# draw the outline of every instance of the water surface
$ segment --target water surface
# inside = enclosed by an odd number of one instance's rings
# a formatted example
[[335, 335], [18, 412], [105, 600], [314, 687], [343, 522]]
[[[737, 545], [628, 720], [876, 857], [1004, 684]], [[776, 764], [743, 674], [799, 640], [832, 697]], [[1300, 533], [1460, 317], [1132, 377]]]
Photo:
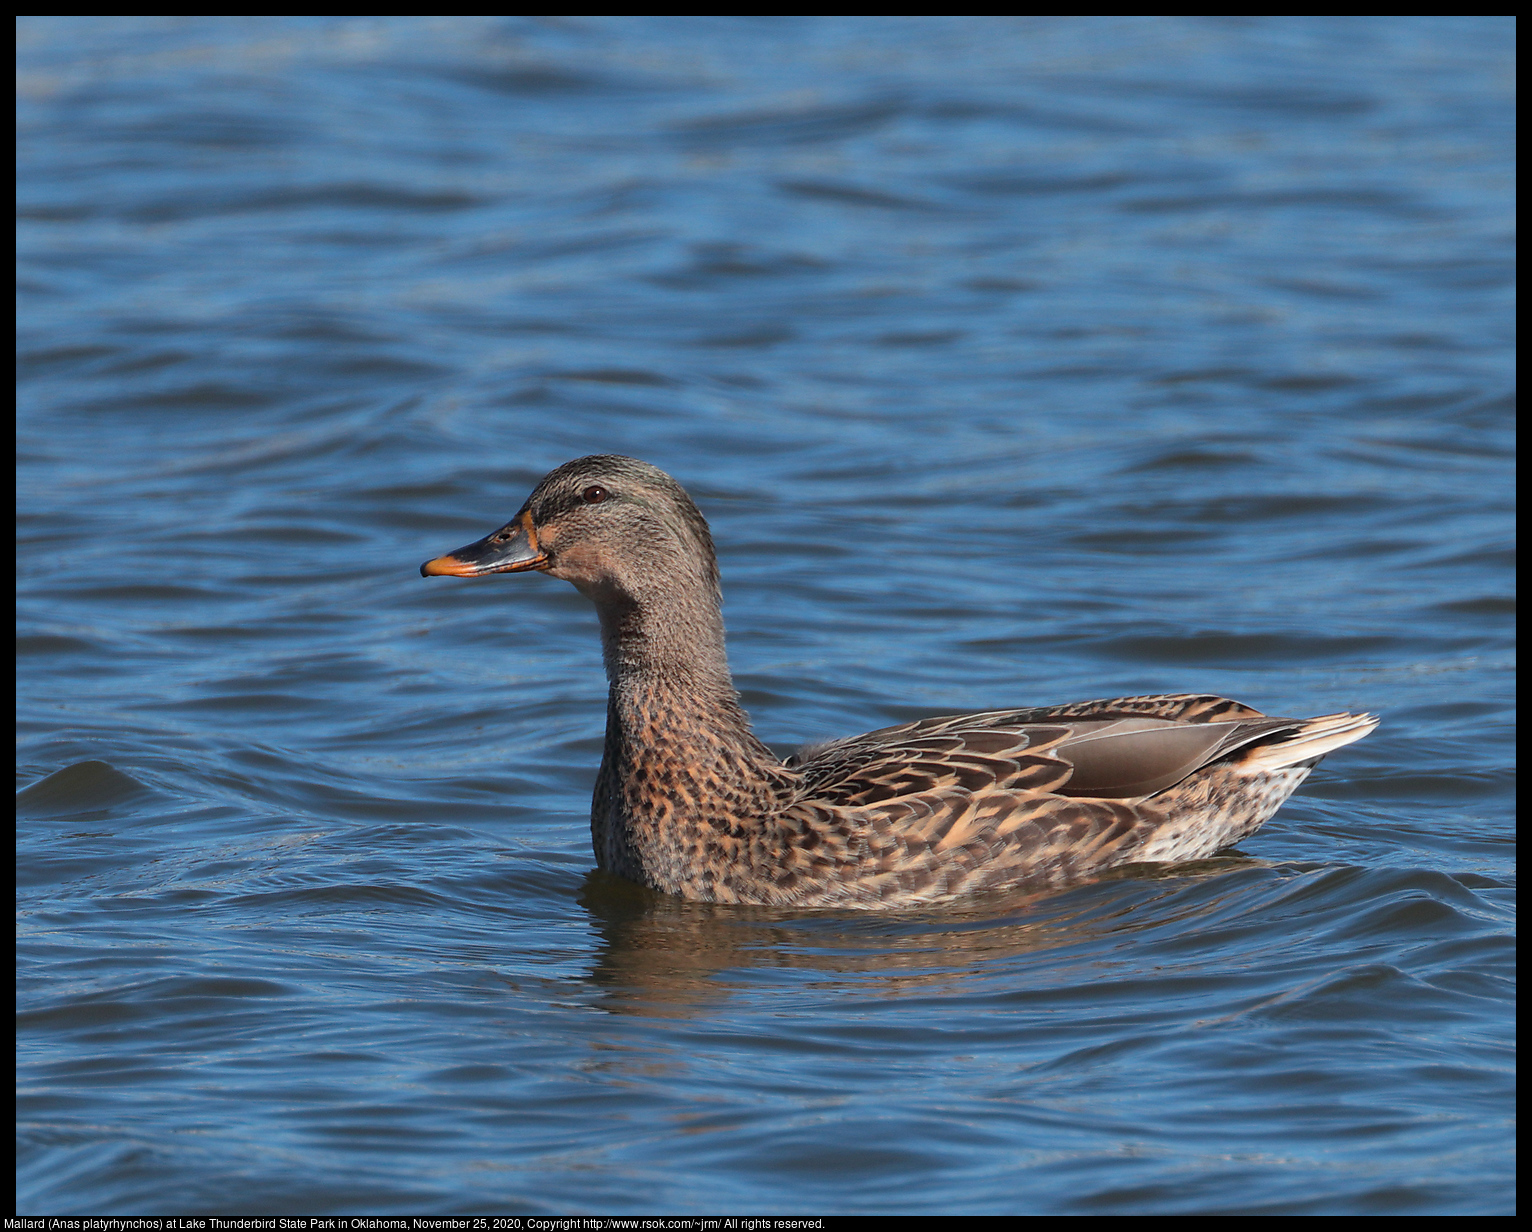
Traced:
[[[25, 17], [20, 27], [18, 1209], [27, 1214], [352, 1213], [1508, 1214], [1512, 1209], [1511, 19], [1505, 18], [653, 18]], [[1380, 730], [1329, 759], [1275, 819], [1237, 851], [1196, 865], [1126, 872], [1052, 896], [998, 895], [922, 912], [825, 913], [687, 905], [592, 872], [587, 816], [605, 709], [593, 611], [548, 577], [421, 581], [417, 564], [498, 527], [547, 468], [592, 451], [635, 454], [672, 471], [699, 501], [719, 542], [735, 676], [761, 735], [779, 749], [931, 714], [1147, 692], [1217, 691], [1273, 713], [1381, 712]]]

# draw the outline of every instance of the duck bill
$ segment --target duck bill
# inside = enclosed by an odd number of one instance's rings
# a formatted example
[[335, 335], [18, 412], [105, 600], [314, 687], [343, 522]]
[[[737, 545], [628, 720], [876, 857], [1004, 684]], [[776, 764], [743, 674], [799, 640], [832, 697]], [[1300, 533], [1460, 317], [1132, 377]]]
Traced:
[[550, 557], [540, 547], [530, 511], [524, 508], [512, 522], [479, 541], [424, 563], [420, 568], [421, 576], [443, 576], [477, 577], [500, 572], [520, 572], [546, 569], [552, 562]]

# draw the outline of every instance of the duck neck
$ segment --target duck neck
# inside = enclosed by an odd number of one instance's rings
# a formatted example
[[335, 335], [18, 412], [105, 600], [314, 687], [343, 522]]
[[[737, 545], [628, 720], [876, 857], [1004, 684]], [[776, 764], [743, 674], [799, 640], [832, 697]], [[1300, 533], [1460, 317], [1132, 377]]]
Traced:
[[790, 772], [754, 735], [733, 686], [725, 653], [723, 624], [715, 593], [687, 595], [672, 593], [641, 600], [627, 595], [598, 604], [609, 687], [608, 723], [604, 757], [593, 809], [593, 832], [599, 861], [610, 870], [668, 890], [695, 865], [698, 845], [776, 812]]
[[674, 757], [684, 753], [700, 775], [713, 768], [720, 756], [730, 751], [746, 755], [746, 761], [765, 759], [774, 765], [781, 764], [752, 734], [748, 718], [740, 705], [727, 664], [722, 617], [716, 601], [688, 603], [666, 596], [650, 602], [625, 598], [600, 606], [604, 658], [609, 684], [609, 735], [613, 726], [627, 749], [638, 755], [651, 751]]
[[637, 598], [623, 593], [598, 604], [604, 660], [612, 698], [626, 712], [658, 688], [673, 705], [707, 704], [721, 697], [735, 697], [727, 662], [721, 613], [716, 600], [687, 602], [684, 596], [664, 595]]

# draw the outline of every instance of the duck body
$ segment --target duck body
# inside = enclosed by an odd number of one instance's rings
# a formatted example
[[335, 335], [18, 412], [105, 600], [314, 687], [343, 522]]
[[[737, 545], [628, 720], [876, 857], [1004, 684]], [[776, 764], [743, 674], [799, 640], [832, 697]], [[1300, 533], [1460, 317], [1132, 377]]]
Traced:
[[1255, 833], [1328, 751], [1363, 737], [1378, 724], [1372, 715], [1343, 713], [1306, 719], [1273, 718], [1226, 698], [1189, 694], [1131, 697], [923, 719], [810, 748], [782, 761], [754, 736], [728, 673], [716, 559], [706, 522], [683, 488], [661, 470], [635, 459], [602, 454], [565, 463], [543, 479], [513, 520], [488, 537], [421, 566], [426, 576], [541, 571], [569, 580], [598, 607], [609, 692], [605, 749], [593, 796], [592, 835], [596, 861], [606, 871], [691, 900], [819, 907], [897, 907], [939, 901], [994, 887], [1063, 887], [1120, 864], [1202, 859]]

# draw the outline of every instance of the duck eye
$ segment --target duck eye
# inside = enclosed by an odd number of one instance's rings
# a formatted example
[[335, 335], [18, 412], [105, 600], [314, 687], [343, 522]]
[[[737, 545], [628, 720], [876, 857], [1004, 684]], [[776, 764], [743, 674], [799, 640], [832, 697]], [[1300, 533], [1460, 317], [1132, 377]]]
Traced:
[[608, 498], [608, 491], [600, 485], [592, 485], [583, 490], [581, 495], [584, 502], [588, 504], [597, 504]]

